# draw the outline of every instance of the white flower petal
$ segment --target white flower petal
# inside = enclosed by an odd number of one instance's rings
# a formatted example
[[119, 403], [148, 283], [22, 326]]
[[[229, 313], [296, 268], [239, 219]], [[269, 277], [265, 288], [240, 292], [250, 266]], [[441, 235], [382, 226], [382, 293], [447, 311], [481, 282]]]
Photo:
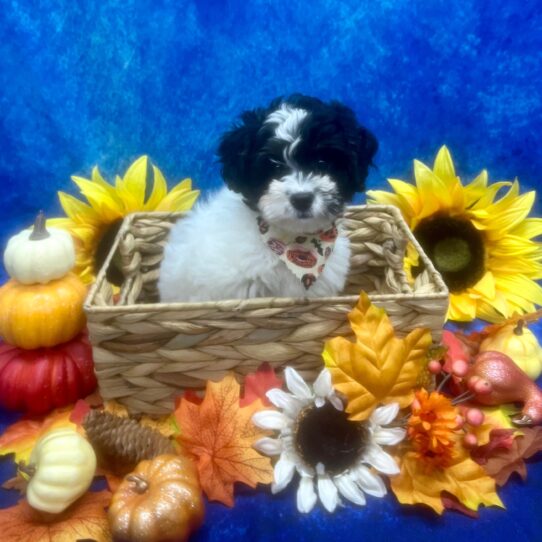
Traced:
[[313, 385], [313, 389], [315, 394], [321, 398], [325, 398], [333, 392], [332, 380], [330, 371], [327, 369], [323, 369], [320, 373]]
[[255, 413], [252, 417], [252, 422], [257, 426], [264, 429], [273, 430], [281, 430], [287, 427], [291, 423], [290, 419], [280, 412], [269, 410], [264, 410]]
[[302, 477], [314, 477], [315, 475], [315, 470], [311, 467], [307, 465], [301, 460], [300, 460], [296, 463], [296, 467], [298, 474]]
[[333, 393], [328, 398], [329, 402], [334, 406], [336, 410], [343, 411], [344, 409], [344, 404], [342, 400], [337, 395]]
[[386, 425], [392, 422], [396, 417], [399, 411], [399, 403], [392, 403], [381, 407], [377, 408], [370, 417], [370, 421], [376, 424], [381, 425]]
[[377, 470], [383, 474], [392, 475], [398, 474], [401, 471], [392, 456], [385, 452], [376, 444], [372, 444], [364, 454], [363, 461], [368, 463]]
[[286, 415], [291, 418], [295, 418], [303, 407], [303, 403], [296, 397], [277, 388], [275, 388], [268, 391], [266, 395], [273, 405], [283, 410]]
[[325, 405], [326, 401], [325, 399], [320, 397], [316, 397], [314, 400], [314, 403], [317, 408], [321, 408], [322, 407]]
[[331, 479], [326, 475], [318, 476], [318, 480], [317, 484], [319, 497], [326, 510], [331, 513], [335, 511], [339, 503], [339, 499], [338, 492], [337, 488]]
[[402, 428], [396, 427], [398, 428], [380, 428], [375, 431], [373, 435], [373, 438], [376, 443], [382, 445], [394, 445], [402, 441], [406, 434], [406, 430]]
[[295, 472], [295, 463], [287, 457], [283, 455], [276, 464], [274, 468], [274, 482], [272, 486], [272, 493], [274, 494], [279, 492], [283, 490], [291, 481]]
[[383, 497], [387, 492], [385, 485], [379, 476], [371, 472], [366, 466], [359, 465], [352, 474], [355, 478], [356, 482], [365, 493], [377, 497]]
[[256, 450], [265, 455], [270, 456], [279, 455], [282, 451], [282, 441], [279, 439], [274, 439], [267, 437], [265, 437], [255, 442], [253, 446]]
[[304, 513], [308, 513], [312, 510], [315, 505], [317, 501], [317, 497], [316, 493], [314, 489], [313, 479], [309, 477], [301, 477], [300, 484], [297, 493], [297, 507], [299, 512]]
[[298, 373], [291, 367], [287, 367], [284, 372], [286, 384], [290, 392], [300, 399], [311, 399], [313, 395], [309, 387]]
[[342, 474], [344, 475], [337, 476], [334, 481], [341, 495], [348, 500], [358, 505], [363, 506], [366, 504], [366, 500], [365, 496], [363, 492], [353, 480], [351, 474]]

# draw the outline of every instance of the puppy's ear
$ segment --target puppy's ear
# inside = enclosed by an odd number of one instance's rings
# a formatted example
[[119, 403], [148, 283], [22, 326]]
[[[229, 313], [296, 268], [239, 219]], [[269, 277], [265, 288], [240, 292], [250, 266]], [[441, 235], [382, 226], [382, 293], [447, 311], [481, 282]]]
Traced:
[[265, 110], [261, 109], [252, 110], [244, 112], [241, 116], [242, 123], [224, 134], [221, 139], [218, 149], [218, 156], [222, 166], [222, 175], [227, 186], [232, 190], [236, 192], [243, 192], [243, 187], [250, 184], [250, 166], [253, 154], [257, 144], [258, 133], [262, 126], [265, 119]]
[[360, 125], [358, 129], [357, 138], [357, 154], [358, 170], [359, 170], [357, 191], [363, 191], [365, 188], [365, 181], [368, 175], [368, 170], [369, 166], [373, 165], [373, 159], [378, 150], [378, 142], [375, 136], [366, 128]]

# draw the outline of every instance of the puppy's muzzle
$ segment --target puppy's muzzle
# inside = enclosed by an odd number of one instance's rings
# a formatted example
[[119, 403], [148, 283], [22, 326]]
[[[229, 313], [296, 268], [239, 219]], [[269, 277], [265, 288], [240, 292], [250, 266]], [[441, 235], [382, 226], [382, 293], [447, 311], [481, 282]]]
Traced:
[[314, 194], [311, 192], [299, 192], [291, 195], [290, 200], [291, 205], [297, 210], [303, 212], [308, 211], [311, 207], [313, 203], [314, 199]]

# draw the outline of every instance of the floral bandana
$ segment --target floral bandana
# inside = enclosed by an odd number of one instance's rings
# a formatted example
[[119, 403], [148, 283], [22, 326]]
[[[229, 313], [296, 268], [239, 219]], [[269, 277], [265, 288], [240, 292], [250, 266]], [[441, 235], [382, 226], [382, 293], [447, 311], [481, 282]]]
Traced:
[[312, 286], [323, 271], [328, 258], [332, 253], [338, 232], [336, 227], [333, 223], [329, 229], [307, 234], [301, 233], [290, 234], [269, 225], [262, 217], [258, 216], [257, 219], [260, 232], [265, 243], [285, 264], [289, 270], [299, 278], [307, 290]]

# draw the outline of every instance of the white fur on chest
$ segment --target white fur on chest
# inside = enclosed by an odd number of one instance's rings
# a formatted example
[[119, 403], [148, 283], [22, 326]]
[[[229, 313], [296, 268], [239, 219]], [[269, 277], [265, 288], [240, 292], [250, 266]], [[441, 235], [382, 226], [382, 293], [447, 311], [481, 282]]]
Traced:
[[348, 239], [340, 235], [322, 273], [316, 283], [307, 291], [301, 282], [264, 243], [258, 229], [255, 213], [244, 204], [240, 196], [224, 188], [209, 200], [198, 205], [189, 215], [174, 226], [165, 249], [158, 286], [162, 302], [186, 301], [190, 302], [261, 297], [321, 297], [338, 295], [344, 287], [349, 268], [350, 250]]

